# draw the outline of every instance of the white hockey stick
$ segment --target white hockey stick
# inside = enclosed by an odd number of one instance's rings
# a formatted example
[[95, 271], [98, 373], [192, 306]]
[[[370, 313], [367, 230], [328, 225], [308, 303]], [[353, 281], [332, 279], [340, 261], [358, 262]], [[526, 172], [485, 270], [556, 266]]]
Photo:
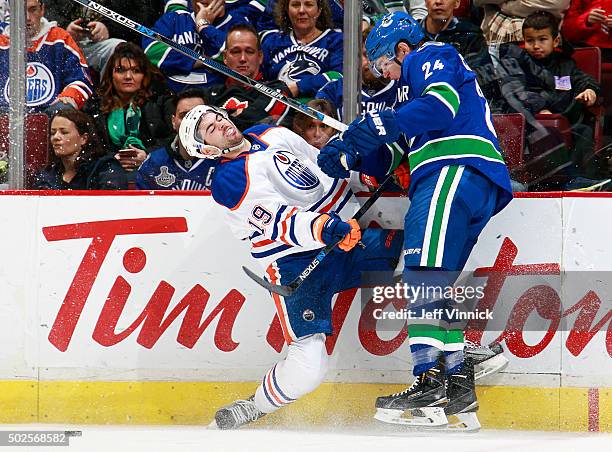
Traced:
[[349, 127], [345, 124], [306, 105], [301, 104], [294, 99], [288, 98], [276, 90], [243, 75], [212, 59], [203, 56], [191, 49], [182, 45], [163, 35], [109, 9], [93, 1], [87, 0], [72, 0], [93, 10], [98, 13], [118, 23], [143, 35], [151, 38], [166, 45], [190, 58], [200, 62], [209, 69], [213, 70], [242, 83], [314, 119], [319, 120], [325, 124], [339, 131], [344, 131]]

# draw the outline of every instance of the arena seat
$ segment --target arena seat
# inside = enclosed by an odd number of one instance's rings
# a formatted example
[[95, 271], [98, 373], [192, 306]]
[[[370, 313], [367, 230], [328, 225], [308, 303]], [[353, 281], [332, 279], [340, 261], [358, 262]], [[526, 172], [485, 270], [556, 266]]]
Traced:
[[[25, 168], [26, 176], [26, 188], [33, 188], [34, 174], [49, 162], [48, 146], [48, 136], [49, 120], [47, 115], [40, 113], [36, 114], [27, 114], [25, 125], [26, 135]], [[8, 114], [0, 115], [0, 153], [4, 153], [8, 154], [9, 148], [9, 127]]]
[[498, 136], [499, 143], [504, 153], [505, 160], [508, 167], [511, 172], [522, 165], [523, 161], [525, 134], [525, 116], [521, 113], [510, 113], [506, 114], [492, 114], [493, 123]]
[[[594, 78], [597, 83], [601, 84], [601, 67], [601, 52], [599, 48], [593, 47], [586, 47], [582, 48], [576, 48], [572, 56], [576, 63], [577, 67]], [[572, 147], [573, 141], [570, 122], [563, 115], [557, 114], [545, 115], [539, 114], [535, 117], [543, 126], [553, 128], [559, 130], [568, 149]], [[595, 150], [601, 149], [603, 130], [603, 121], [604, 109], [600, 98], [596, 105], [588, 109], [592, 115], [591, 125], [593, 128], [593, 135]]]

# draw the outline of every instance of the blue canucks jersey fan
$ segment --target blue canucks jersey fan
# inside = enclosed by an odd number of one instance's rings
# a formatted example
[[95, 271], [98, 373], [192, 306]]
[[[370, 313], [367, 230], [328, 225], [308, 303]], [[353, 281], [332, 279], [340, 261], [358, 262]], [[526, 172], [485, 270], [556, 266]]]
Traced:
[[[210, 58], [219, 58], [223, 49], [226, 32], [234, 25], [240, 23], [250, 23], [249, 15], [253, 15], [253, 7], [249, 5], [232, 9], [222, 0], [191, 0], [191, 11], [184, 7], [177, 6], [163, 15], [153, 26], [154, 30], [195, 51]], [[223, 82], [222, 78], [216, 73], [205, 68], [202, 63], [184, 55], [162, 43], [145, 36], [142, 41], [142, 45], [148, 58], [167, 76], [169, 88], [177, 92], [189, 87], [207, 87]]]
[[[193, 158], [189, 156], [177, 135], [172, 142], [161, 148], [152, 151], [137, 172], [136, 183], [137, 189], [148, 190], [209, 190], [217, 160]], [[189, 89], [183, 91], [173, 98], [175, 109], [172, 118], [173, 129], [178, 133], [179, 128], [183, 118], [190, 110], [199, 105], [204, 105], [206, 100], [204, 93], [198, 89]]]
[[343, 36], [341, 31], [334, 29], [327, 0], [279, 0], [277, 4], [277, 22], [280, 29], [264, 32], [261, 37], [264, 56], [264, 74], [266, 79], [271, 80], [278, 79], [286, 83], [294, 96], [305, 97], [313, 97], [324, 84], [337, 77], [342, 70], [343, 48]]

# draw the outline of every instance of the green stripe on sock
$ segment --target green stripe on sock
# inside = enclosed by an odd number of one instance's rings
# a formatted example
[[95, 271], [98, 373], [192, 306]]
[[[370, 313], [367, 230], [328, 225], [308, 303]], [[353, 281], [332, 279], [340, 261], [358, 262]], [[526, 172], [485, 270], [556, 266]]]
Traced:
[[411, 339], [422, 337], [432, 338], [440, 341], [444, 343], [447, 333], [447, 331], [443, 328], [435, 325], [419, 324], [415, 324], [413, 325], [408, 325], [408, 334]]
[[440, 191], [435, 210], [434, 218], [432, 226], [428, 253], [427, 266], [431, 267], [435, 266], [437, 254], [438, 243], [439, 243], [442, 224], [446, 202], [447, 201], [451, 185], [458, 170], [458, 166], [450, 166]]
[[446, 344], [459, 343], [463, 343], [464, 341], [464, 337], [463, 330], [458, 329], [448, 330], [444, 343]]

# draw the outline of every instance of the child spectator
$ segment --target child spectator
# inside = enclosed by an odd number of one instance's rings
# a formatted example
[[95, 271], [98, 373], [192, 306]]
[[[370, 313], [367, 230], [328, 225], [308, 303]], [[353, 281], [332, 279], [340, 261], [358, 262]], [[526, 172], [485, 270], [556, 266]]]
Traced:
[[193, 107], [206, 104], [206, 98], [204, 92], [198, 89], [189, 89], [183, 91], [173, 98], [173, 104], [175, 110], [172, 116], [172, 127], [177, 134], [173, 141], [165, 146], [151, 152], [149, 156], [138, 170], [136, 178], [136, 185], [138, 189], [149, 190], [202, 190], [209, 189], [212, 182], [212, 176], [218, 160], [212, 159], [203, 159], [193, 158], [188, 155], [178, 135], [178, 131], [183, 118]]
[[[318, 120], [301, 113], [297, 113], [294, 118], [293, 125], [293, 131], [302, 137], [309, 144], [320, 150], [337, 131]], [[315, 99], [308, 102], [306, 105], [335, 119], [337, 119], [334, 113], [334, 107], [329, 101], [322, 99]]]
[[53, 118], [50, 125], [51, 163], [35, 176], [34, 188], [50, 190], [103, 190], [126, 189], [128, 185], [126, 174], [118, 162], [104, 150], [95, 131], [92, 118], [82, 112], [74, 110], [64, 110], [57, 113]]
[[[512, 86], [512, 94], [530, 114], [561, 114], [567, 117], [572, 126], [572, 130], [574, 146], [571, 150], [571, 159], [574, 168], [568, 174], [576, 174], [576, 170], [587, 177], [597, 177], [594, 153], [593, 130], [586, 120], [589, 113], [586, 108], [595, 104], [599, 90], [599, 86], [592, 77], [579, 70], [567, 51], [561, 51], [557, 48], [560, 42], [558, 19], [549, 12], [542, 11], [529, 15], [524, 21], [522, 31], [525, 37], [524, 50], [514, 44], [500, 46], [500, 58], [504, 68], [514, 67], [518, 69], [505, 74], [503, 82], [505, 86]], [[572, 164], [559, 162], [558, 171]]]
[[[88, 68], [85, 58], [77, 44], [67, 32], [45, 18], [45, 2], [41, 0], [27, 0], [26, 34], [31, 43], [27, 50], [27, 106], [30, 111], [45, 111], [51, 115], [60, 109], [67, 108], [81, 109], [92, 93], [92, 85], [88, 75]], [[9, 102], [8, 84], [9, 72], [9, 37], [0, 34], [0, 65], [4, 70], [0, 70], [0, 109], [7, 109]]]

